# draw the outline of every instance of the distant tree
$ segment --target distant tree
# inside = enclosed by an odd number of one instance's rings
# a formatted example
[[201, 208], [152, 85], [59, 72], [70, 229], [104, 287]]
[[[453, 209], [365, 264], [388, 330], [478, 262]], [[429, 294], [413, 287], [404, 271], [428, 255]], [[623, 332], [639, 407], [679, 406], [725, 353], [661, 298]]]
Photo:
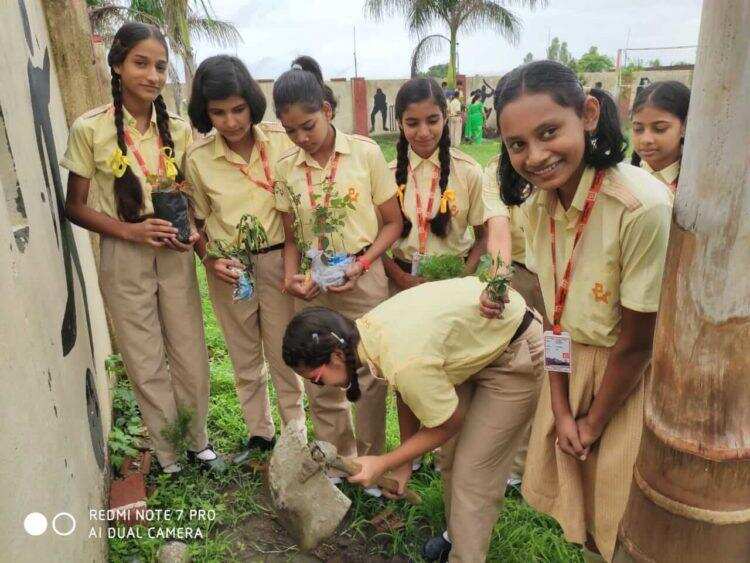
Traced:
[[524, 64], [528, 63], [533, 61], [533, 55], [530, 51], [529, 53], [527, 53], [523, 60]]
[[599, 53], [596, 46], [592, 46], [577, 62], [577, 67], [579, 72], [600, 72], [612, 70], [614, 69], [614, 63], [611, 57], [603, 54]]
[[554, 37], [549, 45], [547, 49], [547, 59], [552, 60], [559, 61], [560, 41], [558, 37]]
[[427, 71], [424, 75], [434, 77], [445, 81], [447, 75], [448, 63], [443, 64], [439, 64], [430, 66]]
[[574, 70], [577, 70], [576, 61], [575, 59], [569, 51], [567, 42], [563, 41], [561, 42], [558, 37], [554, 37], [547, 49], [547, 58], [550, 60], [554, 60], [560, 62], [565, 65]]
[[648, 64], [649, 67], [660, 67], [662, 66], [659, 58], [655, 58], [655, 59], [650, 60]]

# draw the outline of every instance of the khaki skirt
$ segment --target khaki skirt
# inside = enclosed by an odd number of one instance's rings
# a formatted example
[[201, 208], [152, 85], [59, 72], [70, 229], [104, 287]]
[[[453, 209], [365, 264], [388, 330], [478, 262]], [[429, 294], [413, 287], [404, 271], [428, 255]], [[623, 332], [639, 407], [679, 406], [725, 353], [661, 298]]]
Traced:
[[[580, 461], [557, 448], [554, 418], [551, 407], [549, 378], [545, 378], [533, 424], [522, 490], [524, 498], [535, 509], [550, 515], [558, 521], [569, 541], [583, 545], [588, 534], [593, 537], [600, 552], [607, 561], [612, 561], [619, 523], [626, 507], [643, 425], [644, 389], [644, 378], [612, 418], [585, 461]], [[576, 419], [587, 412], [600, 385], [605, 372], [609, 352], [607, 348], [572, 343], [572, 368], [568, 388], [570, 406], [573, 415]]]

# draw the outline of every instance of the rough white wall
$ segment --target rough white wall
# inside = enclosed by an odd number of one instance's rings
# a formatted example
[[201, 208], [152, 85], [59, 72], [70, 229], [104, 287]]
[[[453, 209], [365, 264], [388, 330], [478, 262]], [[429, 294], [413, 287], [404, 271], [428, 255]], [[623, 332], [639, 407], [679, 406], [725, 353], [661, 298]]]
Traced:
[[[0, 449], [3, 453], [0, 474], [0, 559], [10, 561], [106, 561], [106, 540], [89, 539], [89, 510], [103, 507], [106, 495], [106, 439], [110, 425], [111, 406], [104, 361], [109, 352], [109, 339], [88, 235], [60, 217], [67, 175], [57, 164], [67, 143], [67, 128], [55, 71], [52, 65], [43, 11], [39, 0], [7, 0], [0, 4], [0, 17], [4, 28], [0, 38], [0, 188], [4, 195], [0, 209], [0, 311], [0, 364], [3, 368], [0, 387]], [[23, 521], [31, 511], [45, 514], [50, 526], [43, 534], [33, 537], [24, 531]], [[78, 524], [70, 536], [61, 536], [52, 529], [52, 519], [62, 511], [71, 514]], [[59, 532], [66, 533], [72, 525], [66, 516], [56, 521]]]

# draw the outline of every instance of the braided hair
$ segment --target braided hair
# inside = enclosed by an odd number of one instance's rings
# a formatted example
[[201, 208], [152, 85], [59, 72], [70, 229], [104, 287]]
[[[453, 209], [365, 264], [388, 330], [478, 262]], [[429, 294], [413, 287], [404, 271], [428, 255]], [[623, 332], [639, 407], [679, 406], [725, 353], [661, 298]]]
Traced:
[[[440, 109], [445, 119], [444, 127], [438, 145], [438, 155], [440, 167], [439, 187], [441, 196], [447, 188], [450, 174], [450, 136], [447, 118], [447, 103], [444, 92], [433, 78], [429, 77], [412, 78], [402, 85], [397, 94], [395, 102], [395, 116], [400, 125], [404, 114], [409, 105], [431, 99]], [[406, 186], [408, 179], [408, 152], [409, 144], [401, 125], [400, 134], [397, 144], [397, 159], [395, 177], [398, 186]], [[445, 212], [439, 212], [430, 221], [430, 228], [432, 233], [441, 238], [446, 236], [448, 224], [450, 217], [450, 211], [446, 208]], [[408, 236], [412, 226], [411, 222], [405, 214], [402, 206], [401, 210], [403, 218], [404, 227], [401, 235], [403, 239]]]
[[293, 369], [301, 367], [316, 368], [330, 362], [333, 352], [337, 350], [343, 351], [349, 384], [346, 390], [346, 396], [349, 401], [356, 402], [361, 396], [357, 372], [357, 358], [356, 351], [360, 338], [358, 330], [354, 322], [333, 310], [322, 307], [311, 307], [295, 315], [286, 328], [283, 338], [282, 355], [284, 362]]
[[[168, 54], [168, 49], [165, 37], [157, 27], [139, 22], [128, 22], [118, 29], [107, 57], [112, 76], [111, 84], [117, 145], [123, 154], [127, 154], [127, 145], [124, 135], [124, 121], [121, 78], [114, 67], [123, 63], [131, 49], [138, 43], [149, 38], [155, 39], [161, 43]], [[137, 222], [143, 209], [144, 200], [141, 182], [133, 171], [131, 166], [127, 166], [123, 175], [115, 179], [114, 188], [118, 213], [125, 222]], [[174, 144], [169, 125], [169, 115], [163, 98], [160, 93], [153, 102], [158, 132], [163, 146], [170, 148], [174, 155]], [[183, 178], [179, 167], [176, 182], [181, 182]]]

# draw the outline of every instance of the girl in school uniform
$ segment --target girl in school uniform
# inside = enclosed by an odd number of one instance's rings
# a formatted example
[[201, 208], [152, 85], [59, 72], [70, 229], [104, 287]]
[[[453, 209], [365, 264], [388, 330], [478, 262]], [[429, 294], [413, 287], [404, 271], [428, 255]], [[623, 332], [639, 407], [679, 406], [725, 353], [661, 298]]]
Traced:
[[531, 185], [532, 193], [523, 206], [528, 267], [537, 274], [553, 330], [544, 337], [570, 349], [571, 373], [551, 370], [544, 383], [532, 429], [522, 492], [531, 506], [556, 518], [570, 541], [587, 545], [586, 559], [612, 560], [618, 524], [625, 508], [641, 433], [644, 390], [643, 376], [649, 364], [671, 216], [671, 197], [667, 188], [641, 169], [622, 163], [625, 145], [614, 101], [602, 90], [583, 91], [574, 72], [555, 61], [538, 61], [519, 67], [500, 80], [494, 100], [503, 144], [499, 168], [504, 201], [511, 203], [523, 199]]
[[653, 82], [641, 91], [636, 98], [631, 114], [634, 151], [631, 162], [635, 166], [639, 165], [658, 179], [667, 184], [672, 192], [676, 192], [680, 170], [683, 145], [690, 99], [690, 89], [678, 81]]
[[[285, 289], [290, 294], [313, 305], [327, 306], [352, 318], [358, 318], [388, 297], [388, 286], [381, 257], [399, 236], [403, 227], [393, 177], [377, 144], [370, 139], [337, 130], [332, 123], [336, 103], [330, 88], [324, 85], [319, 65], [309, 57], [300, 57], [274, 84], [273, 95], [276, 113], [283, 127], [296, 146], [281, 156], [276, 167], [277, 207], [282, 213], [285, 234], [284, 263]], [[385, 444], [385, 400], [387, 388], [382, 382], [371, 377], [361, 381], [363, 399], [356, 411], [357, 443], [353, 435], [349, 407], [343, 392], [335, 388], [320, 388], [305, 382], [316, 436], [334, 444], [342, 456], [383, 452]], [[347, 267], [345, 284], [323, 291], [309, 278], [299, 272], [301, 254], [295, 239], [295, 220], [305, 241], [314, 245], [318, 242], [312, 232], [314, 201], [327, 205], [323, 192], [323, 182], [333, 183], [335, 195], [349, 195], [355, 208], [347, 210], [340, 236], [331, 237], [332, 250], [356, 255], [356, 260]]]
[[[226, 467], [208, 442], [206, 428], [209, 392], [209, 368], [193, 254], [198, 234], [194, 232], [186, 245], [177, 241], [177, 230], [170, 222], [154, 218], [150, 191], [162, 181], [182, 182], [183, 157], [192, 137], [190, 127], [184, 120], [168, 113], [160, 92], [166, 82], [168, 50], [165, 38], [155, 26], [128, 22], [117, 31], [107, 58], [112, 74], [112, 105], [101, 107], [79, 117], [72, 126], [67, 151], [61, 164], [70, 170], [65, 215], [75, 224], [100, 234], [100, 283], [126, 369], [159, 462], [165, 473], [174, 474], [181, 470], [178, 453], [162, 432], [177, 419], [179, 409], [191, 413], [188, 428], [188, 459], [219, 473]], [[102, 190], [97, 211], [86, 203], [91, 181]]]
[[[384, 455], [359, 457], [355, 460], [363, 470], [348, 480], [367, 486], [389, 471], [399, 483], [401, 492], [412, 474], [411, 460], [441, 445], [443, 452], [444, 505], [452, 545], [449, 550], [451, 562], [474, 562], [485, 561], [513, 454], [533, 413], [543, 373], [541, 326], [517, 292], [510, 290], [502, 319], [486, 319], [479, 315], [478, 300], [485, 286], [474, 276], [431, 282], [399, 293], [355, 321], [327, 308], [311, 308], [297, 314], [286, 330], [283, 343], [283, 359], [308, 382], [345, 391], [351, 401], [359, 400], [362, 374], [369, 372], [389, 383], [396, 392], [401, 445]], [[440, 555], [448, 561], [448, 551]]]
[[[188, 111], [193, 125], [199, 132], [209, 134], [189, 148], [186, 163], [186, 174], [196, 217], [201, 228], [201, 237], [195, 245], [206, 269], [209, 294], [225, 338], [234, 369], [238, 395], [248, 430], [246, 445], [234, 458], [235, 464], [248, 461], [252, 449], [268, 450], [273, 446], [275, 433], [264, 370], [264, 357], [268, 361], [270, 375], [276, 391], [282, 423], [304, 416], [302, 405], [302, 385], [299, 379], [283, 362], [280, 355], [283, 330], [294, 313], [294, 299], [288, 294], [282, 294], [284, 233], [280, 214], [275, 207], [273, 171], [280, 155], [293, 145], [280, 125], [262, 122], [266, 107], [266, 100], [259, 86], [239, 59], [224, 54], [204, 60], [195, 73]], [[255, 216], [265, 231], [269, 243], [252, 257], [256, 287], [251, 300], [234, 302], [233, 293], [242, 264], [232, 259], [209, 257], [205, 245], [211, 241], [231, 242], [236, 236], [237, 225], [244, 214]]]
[[[420, 261], [430, 255], [447, 254], [459, 256], [466, 261], [466, 273], [473, 273], [487, 245], [483, 235], [483, 225], [487, 219], [482, 198], [482, 169], [473, 159], [451, 145], [448, 123], [448, 108], [444, 93], [433, 78], [416, 78], [408, 81], [400, 88], [395, 100], [395, 114], [401, 131], [397, 146], [397, 159], [388, 165], [394, 171], [404, 223], [404, 228], [400, 238], [392, 248], [393, 258], [383, 258], [386, 272], [392, 283], [392, 293], [409, 288], [425, 281], [418, 273]], [[475, 228], [474, 234], [469, 230], [470, 226]]]

